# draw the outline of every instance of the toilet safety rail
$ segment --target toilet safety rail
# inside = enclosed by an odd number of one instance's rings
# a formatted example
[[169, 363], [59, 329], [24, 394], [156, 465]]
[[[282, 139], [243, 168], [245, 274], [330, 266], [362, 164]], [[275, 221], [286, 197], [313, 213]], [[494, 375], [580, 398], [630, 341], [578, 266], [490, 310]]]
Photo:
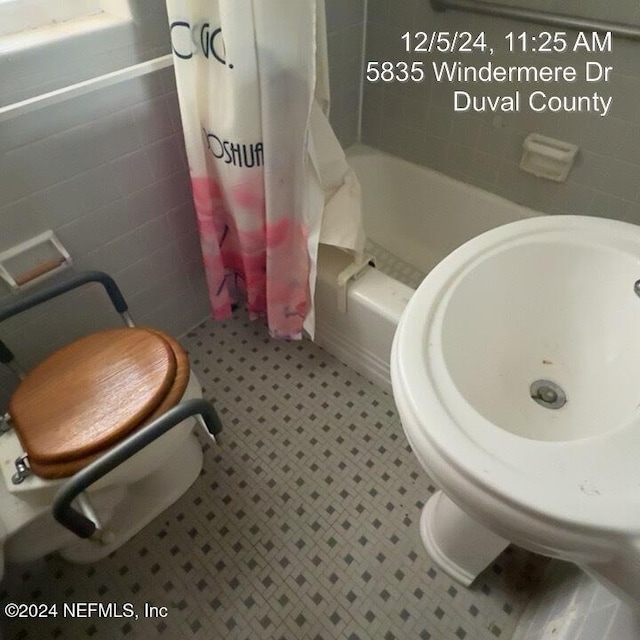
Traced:
[[[0, 322], [72, 290], [89, 283], [98, 283], [103, 286], [115, 309], [121, 316], [127, 326], [133, 327], [134, 324], [128, 311], [128, 306], [116, 282], [108, 274], [98, 271], [88, 271], [76, 274], [54, 283], [49, 284], [46, 288], [30, 291], [0, 302]], [[16, 362], [13, 352], [0, 340], [0, 363], [9, 366], [19, 378], [24, 378], [24, 372]]]
[[52, 511], [56, 521], [81, 538], [100, 538], [104, 532], [90, 519], [75, 509], [72, 505], [73, 501], [98, 480], [184, 420], [189, 417], [200, 415], [209, 433], [214, 436], [222, 431], [222, 425], [218, 415], [211, 403], [203, 399], [193, 399], [181, 403], [137, 431], [96, 460], [72, 476], [58, 491], [54, 499]]
[[[212, 404], [204, 399], [193, 399], [180, 403], [147, 425], [141, 428], [96, 460], [78, 472], [64, 483], [55, 496], [52, 510], [54, 518], [73, 533], [82, 538], [106, 539], [105, 533], [96, 522], [76, 510], [72, 505], [75, 499], [87, 513], [91, 513], [92, 509], [84, 491], [98, 480], [190, 416], [200, 418], [209, 433], [214, 436], [222, 431], [222, 424]], [[60, 281], [49, 284], [46, 288], [30, 291], [0, 302], [0, 322], [72, 290], [90, 283], [98, 283], [103, 286], [115, 309], [129, 327], [135, 326], [128, 311], [128, 305], [114, 279], [104, 272], [90, 271], [72, 275]], [[0, 340], [0, 363], [8, 365], [23, 379], [25, 373], [16, 365], [14, 353]]]
[[450, 9], [500, 17], [516, 19], [522, 21], [586, 31], [604, 31], [609, 32], [613, 35], [633, 40], [640, 40], [640, 27], [586, 18], [582, 18], [563, 14], [557, 14], [541, 10], [523, 8], [478, 0], [430, 0], [431, 7], [435, 11], [443, 12]]

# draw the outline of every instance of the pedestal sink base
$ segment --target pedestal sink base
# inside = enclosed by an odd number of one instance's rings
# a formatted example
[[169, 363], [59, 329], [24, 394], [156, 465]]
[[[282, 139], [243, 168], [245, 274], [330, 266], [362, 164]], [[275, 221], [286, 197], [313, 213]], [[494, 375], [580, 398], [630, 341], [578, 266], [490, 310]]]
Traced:
[[428, 554], [435, 564], [448, 575], [465, 586], [470, 586], [477, 576], [509, 545], [508, 541], [490, 531], [465, 513], [442, 492], [438, 491], [428, 501], [422, 511], [420, 522], [421, 537]]
[[[427, 502], [422, 511], [419, 527], [422, 541], [429, 556], [436, 566], [452, 578], [466, 587], [470, 586], [482, 571], [492, 563], [506, 548], [510, 542], [485, 527], [463, 511], [441, 491], [437, 491]], [[577, 563], [580, 568], [607, 588], [623, 602], [636, 611], [640, 606], [640, 546], [630, 543], [626, 550], [621, 550], [619, 554], [608, 561], [587, 563]]]
[[640, 611], [640, 543], [630, 543], [618, 555], [607, 562], [580, 564], [578, 566], [608, 589], [623, 602], [636, 611]]

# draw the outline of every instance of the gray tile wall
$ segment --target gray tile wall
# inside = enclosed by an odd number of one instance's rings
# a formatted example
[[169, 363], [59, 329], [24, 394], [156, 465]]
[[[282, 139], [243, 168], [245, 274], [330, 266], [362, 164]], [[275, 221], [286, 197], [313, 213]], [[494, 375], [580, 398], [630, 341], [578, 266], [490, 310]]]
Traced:
[[570, 13], [578, 17], [597, 19], [605, 19], [609, 21], [632, 25], [640, 25], [640, 7], [632, 0], [618, 0], [614, 3], [608, 3], [604, 12], [602, 0], [581, 0], [577, 3], [568, 4], [566, 0], [492, 0], [498, 4], [528, 9], [537, 9], [553, 13]]
[[[52, 228], [75, 259], [75, 268], [105, 270], [116, 278], [130, 303], [132, 314], [139, 323], [160, 327], [176, 335], [184, 332], [208, 315], [208, 306], [195, 217], [193, 209], [172, 68], [161, 71], [0, 123], [0, 251]], [[42, 309], [26, 313], [2, 324], [2, 335], [29, 364], [60, 343], [93, 329], [120, 323], [94, 289], [49, 303]], [[8, 295], [8, 288], [1, 284], [0, 296]]]
[[[121, 285], [136, 320], [179, 335], [210, 314], [190, 190], [172, 68], [167, 69], [0, 123], [0, 252], [51, 228], [56, 232], [75, 260], [75, 269], [102, 269], [113, 275]], [[119, 323], [98, 289], [90, 287], [85, 293], [72, 294], [2, 324], [1, 334], [28, 367], [58, 345], [89, 331]], [[365, 0], [327, 0], [327, 14], [330, 54], [330, 73], [333, 91], [331, 119], [345, 147], [356, 141], [359, 101], [359, 83]], [[11, 293], [0, 282], [0, 299]], [[9, 383], [2, 377], [0, 384], [5, 390]]]
[[330, 122], [344, 149], [358, 140], [359, 105], [360, 97], [362, 53], [362, 42], [364, 35], [364, 16], [365, 0], [326, 0], [326, 6], [331, 103]]
[[[524, 109], [517, 113], [454, 113], [452, 96], [454, 85], [434, 82], [430, 75], [423, 83], [365, 83], [362, 131], [362, 141], [415, 162], [425, 165], [543, 212], [599, 215], [640, 223], [640, 111], [637, 106], [640, 95], [640, 43], [615, 38], [613, 54], [507, 54], [504, 36], [508, 31], [536, 33], [545, 30], [542, 26], [458, 12], [434, 13], [425, 0], [409, 0], [394, 4], [387, 0], [369, 0], [368, 12], [366, 60], [423, 60], [427, 69], [436, 58], [430, 54], [405, 52], [401, 35], [407, 31], [485, 31], [487, 39], [496, 50], [493, 56], [474, 54], [440, 57], [483, 64], [488, 61], [505, 65], [558, 64], [575, 65], [580, 73], [587, 59], [615, 67], [610, 82], [536, 86], [552, 95], [580, 93], [591, 95], [596, 91], [614, 97], [611, 112], [605, 118], [594, 114], [536, 114]], [[568, 181], [562, 185], [523, 173], [518, 167], [524, 139], [529, 132], [537, 132], [580, 145], [580, 151]], [[511, 91], [513, 85], [469, 85], [471, 93], [495, 95]], [[518, 87], [527, 93], [532, 87]]]

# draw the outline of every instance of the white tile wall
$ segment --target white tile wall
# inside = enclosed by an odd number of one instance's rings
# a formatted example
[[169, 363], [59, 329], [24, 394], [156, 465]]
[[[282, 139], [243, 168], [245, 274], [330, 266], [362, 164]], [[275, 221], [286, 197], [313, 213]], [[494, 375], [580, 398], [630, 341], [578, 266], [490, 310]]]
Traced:
[[[208, 304], [172, 70], [166, 69], [95, 93], [0, 123], [0, 251], [52, 228], [72, 254], [76, 269], [101, 269], [116, 277], [127, 297], [135, 319], [181, 334], [208, 315]], [[62, 342], [93, 329], [120, 323], [95, 286], [85, 292], [74, 294], [2, 324], [2, 335], [28, 365]], [[1, 284], [0, 296], [10, 295]]]

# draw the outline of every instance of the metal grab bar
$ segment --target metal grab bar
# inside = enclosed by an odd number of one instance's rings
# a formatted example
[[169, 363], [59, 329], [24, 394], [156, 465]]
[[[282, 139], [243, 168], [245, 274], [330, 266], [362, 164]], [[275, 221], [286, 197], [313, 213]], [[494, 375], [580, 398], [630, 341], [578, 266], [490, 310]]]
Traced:
[[44, 288], [18, 295], [14, 298], [8, 298], [0, 302], [0, 322], [29, 309], [88, 283], [98, 283], [103, 286], [117, 312], [121, 314], [128, 310], [127, 304], [119, 288], [113, 278], [104, 272], [96, 271], [87, 271], [71, 275], [63, 280], [55, 282]]
[[70, 505], [78, 496], [95, 482], [137, 453], [146, 446], [189, 417], [198, 415], [202, 417], [209, 433], [216, 436], [222, 429], [222, 424], [212, 404], [204, 399], [193, 399], [181, 403], [137, 431], [96, 460], [76, 473], [59, 489], [54, 498], [52, 510], [54, 519], [80, 538], [89, 538], [99, 531], [95, 523]]
[[626, 25], [622, 24], [547, 12], [539, 10], [528, 9], [475, 0], [430, 0], [431, 7], [435, 11], [442, 12], [448, 10], [456, 10], [500, 17], [517, 19], [523, 21], [558, 27], [563, 27], [578, 30], [611, 32], [612, 35], [634, 40], [640, 40], [640, 27]]
[[[115, 309], [122, 317], [127, 326], [134, 326], [128, 311], [128, 306], [116, 282], [108, 274], [98, 271], [87, 271], [72, 275], [63, 280], [50, 284], [44, 288], [22, 294], [0, 301], [0, 322], [88, 283], [98, 283], [103, 286]], [[0, 363], [7, 365], [12, 368], [17, 367], [17, 372], [20, 377], [24, 377], [23, 373], [15, 362], [14, 353], [0, 340]]]

